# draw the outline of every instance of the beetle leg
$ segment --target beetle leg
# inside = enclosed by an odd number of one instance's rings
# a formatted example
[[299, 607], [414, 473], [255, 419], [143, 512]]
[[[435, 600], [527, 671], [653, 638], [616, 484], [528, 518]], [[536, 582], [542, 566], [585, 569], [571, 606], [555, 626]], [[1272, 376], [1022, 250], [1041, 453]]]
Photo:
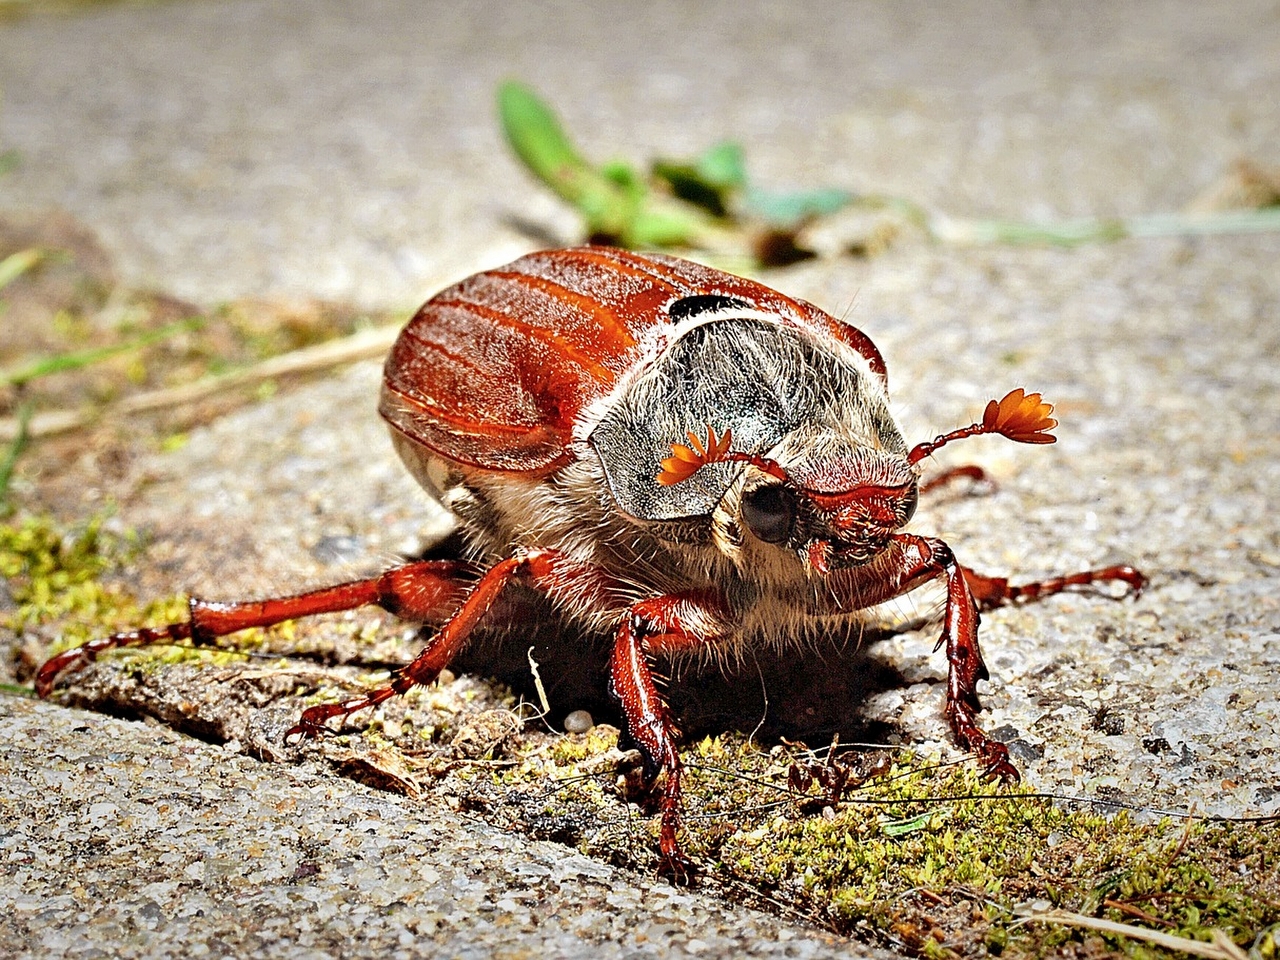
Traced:
[[[303, 712], [297, 724], [286, 733], [286, 738], [319, 736], [329, 720], [377, 705], [418, 685], [430, 684], [458, 653], [472, 631], [492, 606], [505, 587], [518, 577], [528, 579], [536, 587], [554, 596], [563, 592], [578, 596], [595, 594], [600, 605], [607, 604], [612, 582], [594, 568], [568, 561], [557, 551], [522, 551], [496, 564], [474, 583], [464, 602], [431, 638], [417, 657], [398, 672], [390, 683], [350, 700], [310, 707]], [[402, 601], [411, 602], [416, 586], [410, 577], [400, 586]]]
[[1117, 565], [1021, 584], [1010, 584], [1008, 578], [985, 576], [965, 567], [961, 568], [974, 598], [980, 608], [986, 610], [1024, 599], [1032, 600], [1058, 593], [1074, 586], [1083, 586], [1103, 582], [1121, 581], [1128, 585], [1135, 597], [1141, 595], [1148, 579], [1134, 567], [1126, 565]]
[[929, 579], [944, 577], [947, 592], [942, 631], [938, 643], [939, 648], [945, 647], [948, 664], [946, 716], [957, 741], [966, 749], [976, 754], [988, 774], [1007, 781], [1017, 780], [1020, 776], [1010, 760], [1005, 744], [990, 739], [977, 724], [976, 715], [980, 707], [976, 689], [977, 682], [990, 677], [982, 658], [978, 642], [979, 610], [962, 569], [955, 559], [950, 547], [941, 540], [899, 533], [892, 539], [903, 548], [888, 576], [886, 599], [900, 595]]
[[636, 603], [617, 630], [611, 661], [610, 693], [618, 700], [624, 714], [628, 739], [638, 747], [644, 760], [644, 776], [650, 782], [665, 773], [661, 799], [660, 847], [663, 871], [679, 882], [687, 881], [691, 866], [678, 844], [681, 814], [681, 767], [675, 743], [677, 735], [668, 707], [654, 684], [649, 656], [679, 652], [712, 642], [706, 631], [696, 631], [691, 623], [695, 615], [709, 615], [715, 623], [718, 604], [690, 596], [670, 595]]
[[995, 484], [985, 469], [977, 465], [969, 464], [949, 468], [931, 477], [920, 484], [919, 491], [922, 495], [927, 494], [937, 489], [949, 486], [957, 480], [962, 479], [968, 479], [976, 487], [981, 488], [985, 493], [995, 489]]
[[189, 639], [198, 644], [207, 644], [215, 638], [253, 627], [265, 627], [289, 620], [376, 604], [405, 619], [425, 622], [445, 617], [464, 597], [466, 565], [455, 561], [421, 561], [390, 569], [378, 577], [350, 582], [297, 595], [249, 602], [214, 602], [193, 598], [188, 601], [189, 618], [186, 622], [120, 632], [85, 644], [52, 657], [40, 668], [35, 681], [36, 693], [43, 698], [49, 695], [58, 676], [67, 668], [83, 666], [105, 650], [121, 647], [169, 643]]
[[979, 611], [1023, 599], [1033, 599], [1056, 593], [1069, 587], [1109, 581], [1123, 581], [1139, 594], [1147, 579], [1136, 568], [1120, 565], [1019, 585], [1010, 585], [1007, 579], [981, 575], [959, 565], [949, 547], [940, 540], [899, 533], [892, 538], [895, 548], [885, 552], [884, 560], [874, 566], [838, 572], [835, 583], [837, 595], [853, 608], [864, 608], [893, 599], [937, 577], [945, 577], [947, 593], [943, 630], [937, 645], [946, 649], [949, 668], [946, 713], [950, 726], [961, 745], [977, 754], [989, 773], [1010, 781], [1019, 778], [1004, 744], [989, 739], [976, 724], [976, 714], [980, 707], [976, 691], [977, 681], [990, 678], [978, 646]]

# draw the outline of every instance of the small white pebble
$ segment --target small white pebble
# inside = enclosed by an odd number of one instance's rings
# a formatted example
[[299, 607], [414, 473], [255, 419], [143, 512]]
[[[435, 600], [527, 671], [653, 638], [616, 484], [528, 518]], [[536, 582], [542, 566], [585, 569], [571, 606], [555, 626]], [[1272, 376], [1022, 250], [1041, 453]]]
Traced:
[[587, 710], [575, 710], [567, 715], [564, 720], [564, 728], [566, 733], [584, 733], [592, 729], [595, 724], [591, 715]]

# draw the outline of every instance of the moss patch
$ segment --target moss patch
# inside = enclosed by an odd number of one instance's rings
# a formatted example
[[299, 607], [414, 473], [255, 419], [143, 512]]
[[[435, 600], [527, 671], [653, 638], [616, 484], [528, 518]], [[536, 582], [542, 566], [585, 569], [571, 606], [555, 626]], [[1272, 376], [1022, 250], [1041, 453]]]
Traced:
[[[43, 658], [120, 630], [183, 621], [187, 615], [186, 599], [180, 594], [141, 603], [123, 584], [111, 578], [140, 553], [140, 541], [135, 532], [112, 530], [101, 514], [81, 524], [65, 525], [45, 515], [25, 515], [0, 524], [0, 575], [7, 585], [8, 602], [0, 607], [0, 627], [26, 643], [16, 651], [11, 665], [15, 678], [27, 680]], [[166, 643], [147, 650], [144, 655], [132, 654], [139, 669], [156, 669], [164, 665], [192, 661], [224, 664], [240, 658], [227, 652]], [[248, 631], [236, 637], [240, 650], [260, 643], [260, 632]]]
[[159, 619], [163, 621], [184, 616], [183, 601], [175, 597], [140, 605], [121, 585], [104, 582], [103, 577], [137, 554], [139, 543], [135, 533], [108, 531], [102, 515], [74, 526], [62, 525], [45, 515], [19, 517], [0, 525], [0, 574], [7, 583], [10, 603], [0, 613], [0, 625], [16, 633], [56, 626], [56, 639], [50, 653], [76, 645], [103, 633]]
[[[874, 755], [849, 753], [815, 767], [812, 754], [786, 745], [767, 752], [736, 734], [702, 740], [686, 748], [686, 850], [701, 866], [700, 884], [742, 902], [920, 956], [1175, 955], [1136, 939], [1019, 920], [1029, 910], [1053, 907], [1208, 942], [1216, 928], [1246, 950], [1280, 919], [1280, 825], [1153, 819], [1126, 812], [1106, 814], [1034, 796], [1028, 788], [993, 788], [971, 763], [940, 765], [906, 753], [863, 782], [858, 768], [876, 765]], [[648, 803], [627, 792], [627, 757], [618, 753], [612, 727], [577, 736], [526, 735], [506, 766], [449, 775], [445, 788], [493, 820], [543, 837], [560, 840], [602, 859], [648, 871], [656, 869], [657, 822]], [[846, 770], [849, 779], [837, 803], [819, 781], [797, 791], [792, 768]]]

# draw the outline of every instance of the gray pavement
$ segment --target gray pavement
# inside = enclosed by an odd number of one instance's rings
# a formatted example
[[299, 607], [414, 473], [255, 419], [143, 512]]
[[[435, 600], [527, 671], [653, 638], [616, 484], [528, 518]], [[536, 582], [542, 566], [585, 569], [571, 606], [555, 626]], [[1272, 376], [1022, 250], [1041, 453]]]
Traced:
[[[0, 179], [0, 209], [64, 207], [100, 234], [126, 280], [204, 302], [248, 294], [331, 297], [406, 309], [446, 283], [531, 247], [512, 219], [535, 220], [570, 240], [573, 220], [524, 180], [498, 144], [489, 97], [498, 79], [519, 75], [547, 93], [594, 156], [692, 152], [727, 134], [741, 138], [761, 176], [776, 183], [835, 184], [907, 195], [956, 215], [1020, 217], [1150, 212], [1180, 208], [1241, 156], [1280, 163], [1280, 14], [1274, 4], [1037, 6], [764, 4], [626, 5], [275, 4], [241, 1], [113, 7], [0, 22], [0, 149], [16, 148], [23, 164]], [[1048, 789], [1210, 813], [1255, 814], [1279, 810], [1280, 650], [1280, 237], [1120, 242], [1076, 250], [939, 248], [909, 243], [871, 261], [823, 260], [769, 275], [768, 282], [857, 321], [883, 350], [906, 433], [921, 440], [969, 419], [986, 399], [1023, 384], [1059, 403], [1061, 442], [1038, 450], [982, 440], [945, 461], [979, 460], [999, 478], [999, 494], [927, 503], [914, 526], [947, 537], [966, 564], [1023, 577], [1131, 560], [1153, 577], [1138, 603], [1073, 595], [986, 616], [982, 640], [992, 672], [983, 722], [1022, 738], [1027, 780]], [[213, 955], [642, 955], [655, 944], [702, 955], [845, 956], [848, 946], [484, 827], [429, 799], [411, 802], [181, 738], [161, 728], [0, 699], [4, 866], [0, 881], [0, 954], [166, 956], [201, 941]], [[367, 363], [195, 430], [184, 448], [131, 461], [106, 482], [89, 456], [65, 479], [85, 513], [107, 503], [153, 539], [137, 590], [231, 597], [322, 583], [372, 570], [418, 542], [438, 519], [396, 462], [374, 412], [378, 367]], [[910, 743], [945, 749], [933, 629], [909, 632], [874, 650], [909, 679], [862, 707]], [[529, 906], [530, 871], [556, 879], [550, 906]], [[902, 614], [933, 610], [937, 597], [924, 591]]]
[[264, 763], [160, 728], [31, 703], [0, 700], [0, 790], [7, 822], [0, 844], [5, 863], [0, 892], [1, 955], [19, 957], [456, 957], [461, 958], [730, 956], [792, 958], [847, 957], [851, 948], [839, 940], [611, 868], [551, 843], [524, 840], [452, 811], [441, 800], [411, 801], [333, 777], [317, 777], [288, 766]]

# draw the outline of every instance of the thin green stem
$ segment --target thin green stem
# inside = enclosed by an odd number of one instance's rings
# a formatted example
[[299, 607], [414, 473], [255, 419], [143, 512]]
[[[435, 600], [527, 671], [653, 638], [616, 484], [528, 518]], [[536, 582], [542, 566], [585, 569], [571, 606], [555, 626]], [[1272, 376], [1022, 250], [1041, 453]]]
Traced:
[[139, 335], [117, 344], [43, 357], [0, 372], [0, 385], [20, 386], [38, 378], [65, 371], [79, 369], [121, 354], [137, 350], [199, 327], [205, 320], [194, 316]]

